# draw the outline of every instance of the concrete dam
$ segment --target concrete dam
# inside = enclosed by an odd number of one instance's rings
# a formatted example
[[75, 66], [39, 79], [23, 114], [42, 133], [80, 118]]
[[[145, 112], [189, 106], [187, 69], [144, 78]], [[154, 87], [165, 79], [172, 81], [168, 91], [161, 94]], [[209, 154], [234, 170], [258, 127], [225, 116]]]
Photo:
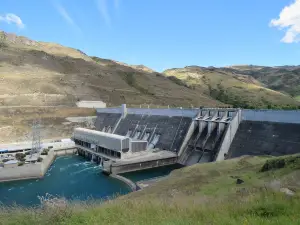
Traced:
[[247, 155], [280, 155], [300, 153], [300, 111], [248, 110], [226, 108], [175, 109], [156, 109], [126, 108], [126, 104], [116, 108], [97, 108], [97, 117], [94, 130], [75, 128], [73, 137], [78, 153], [102, 165], [105, 172], [109, 174], [118, 174], [174, 164], [180, 164], [184, 166], [188, 166], [198, 163], [212, 162]]

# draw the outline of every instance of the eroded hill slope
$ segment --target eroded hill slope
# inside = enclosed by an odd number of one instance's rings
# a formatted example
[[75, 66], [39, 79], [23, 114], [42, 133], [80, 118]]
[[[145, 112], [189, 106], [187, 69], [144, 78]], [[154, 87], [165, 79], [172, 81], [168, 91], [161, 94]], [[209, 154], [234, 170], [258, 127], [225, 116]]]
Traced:
[[0, 39], [0, 106], [25, 105], [41, 106], [46, 105], [60, 105], [75, 106], [75, 103], [80, 100], [101, 100], [105, 102], [110, 106], [125, 103], [132, 105], [146, 104], [178, 106], [197, 106], [201, 105], [212, 106], [222, 105], [223, 104], [208, 96], [186, 87], [177, 84], [173, 82], [166, 77], [141, 66], [131, 66], [110, 60], [101, 59], [96, 57], [90, 57], [78, 50], [73, 49], [56, 44], [32, 41], [27, 38], [1, 32]]

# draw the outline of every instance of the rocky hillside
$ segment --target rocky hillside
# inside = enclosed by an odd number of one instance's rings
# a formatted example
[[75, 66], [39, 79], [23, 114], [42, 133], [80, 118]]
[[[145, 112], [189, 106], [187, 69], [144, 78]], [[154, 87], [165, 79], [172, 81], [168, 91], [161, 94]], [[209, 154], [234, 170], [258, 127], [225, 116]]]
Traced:
[[298, 102], [290, 96], [275, 90], [272, 90], [266, 87], [259, 77], [251, 76], [250, 70], [253, 74], [259, 71], [263, 71], [262, 67], [258, 67], [249, 68], [244, 66], [224, 68], [189, 66], [184, 68], [171, 69], [164, 71], [164, 74], [170, 78], [179, 80], [195, 91], [208, 95], [220, 101], [235, 106], [233, 107], [254, 108], [295, 108], [299, 107], [299, 102]]
[[22, 36], [0, 32], [0, 106], [76, 106], [76, 102], [82, 100], [97, 100], [105, 102], [109, 106], [114, 106], [126, 103], [131, 107], [143, 104], [148, 104], [152, 107], [166, 106], [177, 107], [219, 106], [230, 105], [237, 107], [264, 108], [296, 108], [299, 103], [289, 95], [298, 96], [300, 92], [298, 85], [298, 73], [300, 68], [291, 66], [271, 68], [256, 66], [237, 66], [222, 68], [207, 68], [194, 66], [178, 69], [169, 69], [162, 74], [142, 65], [130, 65], [116, 61], [89, 56], [79, 50], [52, 43], [34, 41]]
[[197, 106], [201, 105], [210, 106], [218, 106], [225, 105], [210, 97], [184, 86], [177, 84], [161, 74], [155, 72], [142, 66], [131, 66], [110, 60], [102, 59], [95, 57], [90, 57], [78, 50], [51, 43], [33, 41], [26, 38], [1, 32], [0, 37], [0, 106], [25, 105], [33, 106], [54, 105], [60, 105], [75, 106], [75, 103], [80, 100], [101, 100], [110, 105], [119, 105], [124, 102], [130, 105], [149, 104], [157, 105], [184, 106]]

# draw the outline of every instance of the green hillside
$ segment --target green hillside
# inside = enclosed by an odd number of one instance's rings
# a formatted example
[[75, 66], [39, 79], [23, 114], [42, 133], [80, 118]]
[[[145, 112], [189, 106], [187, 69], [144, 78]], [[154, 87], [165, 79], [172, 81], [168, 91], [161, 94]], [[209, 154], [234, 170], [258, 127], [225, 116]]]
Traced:
[[263, 225], [267, 224], [278, 225], [284, 224], [295, 225], [300, 223], [299, 211], [300, 207], [299, 185], [300, 171], [300, 155], [277, 158], [273, 157], [244, 157], [227, 161], [196, 165], [176, 170], [167, 178], [141, 191], [135, 192], [104, 203], [96, 202], [76, 202], [65, 204], [60, 203], [47, 205], [43, 208], [21, 208], [17, 207], [3, 208], [0, 212], [0, 224], [26, 224], [31, 225], [54, 224], [129, 224], [133, 225], [172, 224], [192, 225], [197, 224], [226, 225], [253, 225]]
[[263, 84], [251, 76], [238, 73], [236, 73], [230, 69], [222, 68], [208, 68], [193, 66], [183, 68], [171, 69], [162, 72], [171, 79], [179, 79], [192, 89], [210, 96], [220, 101], [235, 106], [233, 107], [252, 108], [297, 108], [300, 104], [289, 95], [263, 87]]
[[227, 69], [230, 71], [239, 74], [245, 75], [249, 75], [253, 77], [261, 82], [267, 87], [271, 89], [276, 90], [287, 93], [294, 97], [300, 95], [300, 66], [285, 66], [275, 67], [253, 66], [234, 66]]

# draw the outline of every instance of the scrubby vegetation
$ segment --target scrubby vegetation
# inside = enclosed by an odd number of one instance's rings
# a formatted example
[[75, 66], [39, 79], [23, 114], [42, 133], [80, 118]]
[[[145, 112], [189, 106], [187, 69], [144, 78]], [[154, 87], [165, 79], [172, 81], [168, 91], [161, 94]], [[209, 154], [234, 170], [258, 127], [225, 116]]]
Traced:
[[42, 157], [38, 157], [37, 162], [42, 162], [43, 160], [43, 158]]
[[164, 74], [170, 78], [175, 83], [184, 85], [192, 89], [207, 95], [214, 99], [237, 108], [258, 109], [264, 108], [265, 109], [298, 109], [300, 105], [294, 98], [288, 94], [266, 88], [262, 83], [252, 77], [251, 74], [244, 74], [244, 71], [240, 71], [226, 68], [207, 68], [194, 66], [176, 69], [171, 69], [164, 71]]
[[20, 161], [25, 161], [25, 159], [26, 155], [22, 153], [16, 153], [15, 156], [16, 159]]
[[48, 155], [48, 153], [50, 149], [43, 149], [43, 152], [42, 150], [41, 155]]
[[[4, 208], [0, 211], [0, 220], [2, 224], [75, 224], [133, 224], [172, 224], [192, 225], [196, 224], [229, 225], [275, 224], [279, 225], [284, 224], [295, 225], [300, 223], [300, 197], [298, 192], [300, 188], [299, 180], [300, 176], [299, 163], [300, 155], [276, 158], [270, 157], [244, 157], [227, 161], [196, 165], [173, 171], [169, 177], [150, 187], [103, 203], [99, 202], [79, 202], [67, 203], [58, 200], [58, 204], [46, 204], [39, 208], [22, 208], [18, 207]], [[290, 190], [293, 194], [289, 195], [282, 191], [283, 188]], [[238, 178], [244, 182], [237, 182]]]

